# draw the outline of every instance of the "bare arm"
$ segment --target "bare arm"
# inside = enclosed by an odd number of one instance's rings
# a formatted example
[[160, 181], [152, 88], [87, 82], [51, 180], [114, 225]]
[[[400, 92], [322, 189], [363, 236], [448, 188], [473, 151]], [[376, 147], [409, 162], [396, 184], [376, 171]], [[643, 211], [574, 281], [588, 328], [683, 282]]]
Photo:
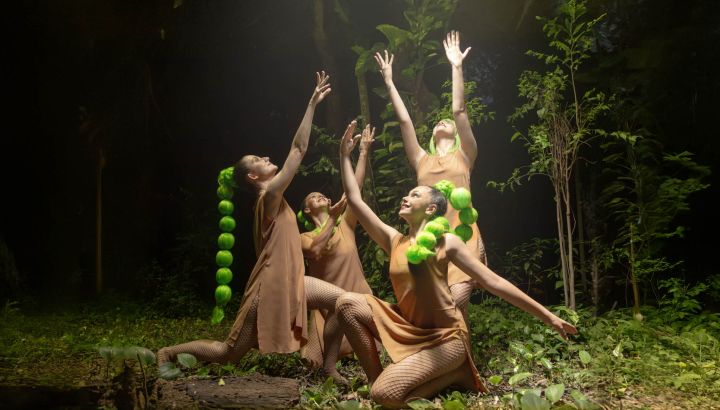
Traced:
[[403, 101], [392, 80], [392, 64], [394, 59], [394, 55], [389, 55], [386, 49], [383, 56], [379, 52], [374, 55], [375, 59], [379, 67], [400, 125], [400, 129], [406, 154], [412, 168], [416, 169], [419, 161], [426, 153], [419, 144], [412, 121]]
[[[355, 169], [355, 177], [361, 193], [364, 183], [367, 165], [371, 145], [374, 140], [375, 128], [371, 129], [369, 123], [363, 130], [360, 140], [359, 154], [357, 163]], [[349, 207], [345, 212], [344, 218], [346, 223], [353, 229], [357, 223], [357, 219], [351, 209]], [[357, 140], [358, 136], [356, 135], [353, 141]]]
[[328, 81], [329, 77], [324, 71], [321, 73], [316, 73], [316, 85], [307, 107], [306, 111], [298, 129], [295, 134], [289, 153], [282, 168], [269, 182], [267, 186], [264, 199], [266, 212], [270, 215], [275, 216], [278, 209], [285, 191], [295, 175], [304, 156], [307, 151], [312, 122], [316, 106], [330, 93], [331, 89]]
[[467, 112], [464, 97], [464, 80], [463, 75], [462, 62], [472, 48], [468, 47], [463, 53], [459, 48], [460, 36], [458, 32], [454, 31], [447, 35], [447, 37], [443, 42], [447, 57], [452, 67], [452, 109], [457, 131], [460, 137], [462, 151], [471, 167], [477, 156], [477, 143], [473, 133]]
[[360, 189], [353, 173], [350, 154], [355, 144], [353, 143], [352, 132], [346, 132], [340, 145], [340, 159], [341, 177], [345, 193], [348, 203], [354, 214], [372, 239], [389, 254], [393, 237], [399, 233], [398, 231], [383, 222], [362, 199]]
[[574, 326], [557, 317], [536, 301], [509, 282], [495, 273], [482, 263], [469, 251], [464, 243], [457, 236], [450, 234], [445, 234], [446, 253], [451, 261], [480, 285], [488, 291], [536, 317], [556, 330], [563, 338], [567, 339], [567, 334], [576, 334], [577, 330]]
[[332, 236], [335, 225], [340, 214], [342, 214], [347, 204], [346, 198], [342, 197], [338, 202], [330, 207], [329, 216], [325, 224], [317, 235], [310, 241], [304, 240], [302, 244], [304, 256], [310, 259], [316, 260], [323, 256], [325, 252], [327, 244]]

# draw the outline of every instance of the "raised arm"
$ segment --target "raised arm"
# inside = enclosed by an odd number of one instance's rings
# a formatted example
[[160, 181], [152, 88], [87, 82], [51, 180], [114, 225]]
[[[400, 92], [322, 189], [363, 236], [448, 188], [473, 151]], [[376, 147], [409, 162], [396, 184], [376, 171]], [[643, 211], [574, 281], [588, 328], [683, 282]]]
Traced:
[[392, 64], [394, 59], [394, 55], [390, 54], [385, 50], [383, 55], [377, 51], [374, 57], [378, 65], [399, 122], [404, 147], [408, 159], [413, 169], [416, 169], [419, 161], [426, 153], [419, 144], [412, 121], [403, 101], [392, 80]]
[[495, 273], [482, 263], [470, 252], [465, 244], [456, 235], [446, 234], [445, 239], [446, 253], [451, 261], [486, 290], [536, 317], [556, 330], [563, 338], [567, 339], [567, 334], [576, 334], [577, 330], [574, 326], [554, 315], [543, 306], [506, 280]]
[[266, 188], [265, 199], [265, 207], [269, 215], [275, 215], [279, 206], [284, 192], [296, 174], [300, 164], [304, 156], [307, 151], [314, 113], [316, 107], [330, 92], [329, 76], [324, 73], [316, 73], [316, 85], [307, 107], [306, 111], [293, 139], [290, 151], [281, 170], [270, 180]]
[[[375, 128], [371, 129], [369, 123], [363, 130], [361, 137], [360, 135], [359, 150], [359, 154], [354, 173], [358, 186], [361, 192], [363, 187], [366, 173], [366, 169], [369, 158], [370, 149], [371, 145], [374, 140]], [[345, 212], [344, 218], [346, 223], [353, 229], [358, 221], [351, 208], [348, 208]], [[353, 140], [356, 141], [358, 137], [357, 134]]]
[[460, 138], [462, 150], [471, 168], [477, 156], [477, 143], [473, 133], [467, 112], [464, 97], [464, 82], [462, 64], [463, 60], [472, 48], [468, 47], [463, 53], [460, 49], [460, 34], [456, 31], [451, 31], [447, 36], [443, 43], [448, 60], [452, 67], [452, 107], [456, 128]]
[[357, 181], [353, 173], [350, 154], [357, 142], [357, 137], [353, 139], [352, 134], [356, 125], [355, 120], [347, 127], [353, 130], [346, 131], [340, 144], [340, 159], [341, 177], [345, 193], [348, 203], [354, 214], [372, 239], [383, 249], [389, 253], [391, 246], [392, 238], [400, 232], [383, 222], [363, 200], [361, 194]]
[[331, 206], [329, 210], [329, 217], [320, 231], [314, 238], [310, 239], [306, 235], [302, 235], [302, 249], [304, 254], [307, 258], [316, 260], [323, 256], [325, 252], [327, 244], [332, 236], [332, 232], [340, 215], [345, 211], [347, 203], [346, 197], [344, 195], [339, 201]]

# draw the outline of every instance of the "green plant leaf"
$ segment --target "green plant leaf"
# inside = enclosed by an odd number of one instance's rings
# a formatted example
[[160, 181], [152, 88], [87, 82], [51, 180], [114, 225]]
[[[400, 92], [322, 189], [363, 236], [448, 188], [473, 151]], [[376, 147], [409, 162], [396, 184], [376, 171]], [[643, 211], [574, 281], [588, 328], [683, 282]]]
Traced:
[[489, 376], [488, 381], [489, 383], [495, 386], [499, 384], [502, 380], [502, 376], [498, 375], [494, 375], [490, 377]]
[[522, 397], [521, 402], [521, 406], [522, 410], [549, 410], [551, 406], [550, 402], [540, 397], [533, 392], [528, 391]]
[[360, 404], [361, 403], [356, 400], [346, 400], [348, 401], [343, 401], [336, 404], [336, 409], [341, 410], [358, 410], [361, 408]]
[[548, 386], [545, 390], [545, 395], [548, 400], [553, 404], [560, 400], [564, 393], [565, 388], [564, 384], [553, 384], [555, 385]]
[[526, 372], [522, 372], [516, 374], [511, 377], [510, 378], [508, 382], [509, 385], [513, 386], [522, 381], [526, 379], [532, 375], [532, 373]]
[[590, 354], [586, 351], [585, 350], [581, 350], [579, 353], [579, 357], [581, 362], [585, 365], [589, 364], [592, 360], [592, 358]]
[[177, 360], [179, 364], [188, 369], [194, 368], [197, 364], [197, 359], [192, 354], [184, 353], [179, 353], [177, 356]]
[[433, 402], [425, 399], [418, 399], [407, 403], [407, 406], [414, 410], [430, 410], [435, 409], [437, 408]]
[[453, 399], [449, 400], [444, 400], [442, 403], [442, 408], [445, 410], [465, 410], [466, 408], [465, 404], [461, 401], [458, 399]]
[[150, 350], [144, 347], [135, 346], [134, 348], [135, 358], [139, 360], [143, 365], [147, 366], [155, 363], [156, 359], [155, 354]]
[[98, 352], [103, 359], [108, 360], [108, 361], [113, 359], [113, 348], [108, 346], [98, 347]]
[[181, 376], [182, 372], [177, 368], [173, 362], [166, 362], [159, 366], [159, 376], [166, 380], [173, 380]]

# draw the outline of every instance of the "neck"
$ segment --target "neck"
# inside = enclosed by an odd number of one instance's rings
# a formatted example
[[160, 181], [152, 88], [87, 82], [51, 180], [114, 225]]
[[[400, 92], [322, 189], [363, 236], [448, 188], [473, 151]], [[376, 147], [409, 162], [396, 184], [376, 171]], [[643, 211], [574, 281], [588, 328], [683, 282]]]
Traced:
[[418, 221], [409, 223], [409, 228], [408, 235], [414, 238], [424, 227], [427, 222], [426, 218]]
[[448, 153], [453, 147], [455, 141], [456, 140], [448, 138], [444, 138], [440, 140], [436, 140], [436, 153], [439, 155], [444, 155]]
[[311, 218], [316, 227], [320, 227], [324, 225], [328, 219], [329, 217], [329, 213], [325, 210], [324, 210], [315, 215], [312, 215]]

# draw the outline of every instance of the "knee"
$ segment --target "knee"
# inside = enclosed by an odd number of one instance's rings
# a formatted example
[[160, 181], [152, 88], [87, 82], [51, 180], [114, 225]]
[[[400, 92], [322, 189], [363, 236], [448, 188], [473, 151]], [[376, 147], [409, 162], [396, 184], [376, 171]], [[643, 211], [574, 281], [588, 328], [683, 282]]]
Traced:
[[336, 299], [335, 310], [338, 313], [339, 317], [343, 317], [349, 314], [358, 304], [358, 295], [351, 292], [347, 292], [342, 294]]
[[382, 384], [376, 383], [371, 386], [370, 393], [371, 399], [382, 406], [388, 408], [401, 408], [406, 407], [404, 397], [400, 397], [400, 395], [392, 390], [385, 387]]

